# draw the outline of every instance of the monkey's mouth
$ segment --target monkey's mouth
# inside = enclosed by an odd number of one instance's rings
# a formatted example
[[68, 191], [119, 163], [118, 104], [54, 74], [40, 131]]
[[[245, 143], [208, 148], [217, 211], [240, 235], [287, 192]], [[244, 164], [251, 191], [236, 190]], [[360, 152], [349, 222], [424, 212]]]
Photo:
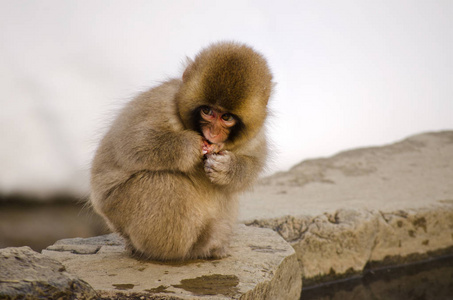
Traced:
[[207, 138], [203, 136], [204, 142], [206, 144], [210, 145], [214, 144], [214, 143], [207, 139]]

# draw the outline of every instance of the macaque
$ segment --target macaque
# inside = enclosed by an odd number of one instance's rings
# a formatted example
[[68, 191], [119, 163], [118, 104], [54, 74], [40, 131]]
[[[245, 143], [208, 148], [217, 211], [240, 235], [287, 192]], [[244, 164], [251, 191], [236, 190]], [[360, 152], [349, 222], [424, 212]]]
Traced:
[[264, 126], [267, 115], [267, 105], [273, 85], [271, 72], [264, 57], [246, 45], [233, 42], [221, 42], [210, 46], [200, 52], [193, 61], [189, 60], [181, 78], [169, 80], [139, 95], [124, 107], [99, 145], [92, 164], [91, 177], [91, 202], [95, 211], [103, 217], [110, 228], [124, 237], [133, 253], [145, 259], [160, 260], [179, 260], [213, 258], [221, 258], [228, 255], [228, 243], [236, 222], [238, 207], [238, 194], [251, 186], [265, 166], [268, 151]]

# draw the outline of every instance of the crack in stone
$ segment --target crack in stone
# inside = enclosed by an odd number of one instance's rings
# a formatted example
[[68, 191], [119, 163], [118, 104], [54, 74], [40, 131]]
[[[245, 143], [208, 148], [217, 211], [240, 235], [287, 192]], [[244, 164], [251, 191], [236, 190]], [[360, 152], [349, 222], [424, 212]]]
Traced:
[[85, 245], [78, 247], [74, 247], [74, 245], [53, 245], [46, 248], [48, 249], [45, 249], [49, 251], [62, 252], [69, 252], [74, 254], [85, 255], [90, 255], [98, 253], [102, 246]]

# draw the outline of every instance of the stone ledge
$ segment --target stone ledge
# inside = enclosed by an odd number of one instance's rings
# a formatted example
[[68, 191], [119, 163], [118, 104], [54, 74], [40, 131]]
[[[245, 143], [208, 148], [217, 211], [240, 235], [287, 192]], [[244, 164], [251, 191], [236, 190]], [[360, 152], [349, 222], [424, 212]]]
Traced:
[[199, 260], [184, 262], [157, 262], [143, 261], [132, 258], [125, 249], [122, 239], [113, 234], [105, 236], [85, 239], [68, 239], [62, 240], [43, 250], [43, 254], [62, 263], [68, 271], [78, 276], [90, 284], [103, 299], [125, 299], [145, 297], [147, 299], [299, 299], [301, 290], [301, 275], [294, 249], [272, 230], [249, 227], [239, 226], [231, 244], [231, 256], [220, 260]]
[[263, 179], [253, 192], [245, 194], [241, 200], [241, 221], [248, 225], [273, 229], [295, 248], [300, 263], [305, 285], [317, 280], [328, 280], [349, 275], [377, 265], [406, 263], [411, 260], [420, 260], [435, 255], [453, 255], [453, 131], [420, 134], [390, 145], [345, 151], [331, 157], [304, 161], [287, 172], [282, 172]]

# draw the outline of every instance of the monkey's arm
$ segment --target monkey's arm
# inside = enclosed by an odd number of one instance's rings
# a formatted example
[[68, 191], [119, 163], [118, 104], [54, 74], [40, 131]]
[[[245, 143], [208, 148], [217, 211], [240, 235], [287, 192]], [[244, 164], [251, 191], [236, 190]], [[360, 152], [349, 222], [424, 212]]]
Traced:
[[229, 151], [225, 151], [221, 154], [208, 154], [205, 163], [205, 171], [212, 183], [229, 189], [241, 191], [251, 186], [258, 176], [262, 169], [262, 164], [258, 157], [243, 155], [237, 155]]
[[201, 163], [202, 154], [201, 151], [202, 139], [200, 135], [193, 131], [189, 130], [185, 130], [177, 132], [166, 130], [148, 128], [142, 130], [129, 132], [128, 136], [123, 136], [123, 140], [116, 150], [118, 161], [120, 166], [131, 171], [140, 170], [151, 170], [155, 171], [164, 170], [180, 171], [185, 172], [190, 171], [197, 163]]
[[264, 135], [262, 138], [258, 138], [246, 147], [242, 148], [240, 152], [232, 151], [223, 151], [219, 154], [210, 154], [206, 155], [205, 168], [206, 174], [213, 183], [227, 189], [238, 191], [244, 190], [250, 187], [264, 168], [267, 155], [267, 144]]

